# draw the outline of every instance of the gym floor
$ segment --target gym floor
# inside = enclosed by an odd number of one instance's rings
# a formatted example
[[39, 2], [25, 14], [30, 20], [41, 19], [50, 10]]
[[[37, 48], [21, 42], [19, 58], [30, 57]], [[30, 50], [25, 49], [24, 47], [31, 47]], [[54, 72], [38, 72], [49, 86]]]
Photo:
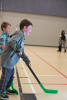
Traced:
[[19, 95], [18, 96], [14, 95], [10, 95], [9, 98], [9, 100], [15, 100], [17, 97], [17, 100], [67, 100], [67, 53], [64, 53], [64, 49], [63, 48], [62, 52], [57, 52], [57, 48], [47, 47], [31, 46], [25, 46], [24, 49], [25, 52], [28, 56], [31, 62], [31, 67], [35, 73], [46, 89], [53, 89], [58, 90], [58, 93], [56, 94], [52, 94], [44, 93], [43, 91], [32, 74], [28, 68], [25, 64], [21, 58], [15, 67], [14, 84], [15, 88], [18, 89], [19, 93]]

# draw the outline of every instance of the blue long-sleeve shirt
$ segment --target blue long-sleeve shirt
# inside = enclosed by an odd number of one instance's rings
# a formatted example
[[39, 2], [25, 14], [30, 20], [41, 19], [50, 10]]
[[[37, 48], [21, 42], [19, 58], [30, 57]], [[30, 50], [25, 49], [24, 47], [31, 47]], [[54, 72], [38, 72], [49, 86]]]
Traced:
[[10, 40], [7, 44], [2, 54], [1, 61], [1, 63], [2, 67], [9, 68], [9, 69], [13, 69], [15, 64], [17, 63], [20, 57], [17, 53], [18, 52], [22, 52], [23, 54], [24, 48], [23, 50], [24, 46], [24, 38], [25, 40], [24, 32], [22, 31], [17, 31], [16, 33]]
[[1, 55], [3, 51], [2, 46], [3, 44], [5, 47], [8, 42], [9, 38], [9, 34], [8, 34], [5, 32], [4, 32], [0, 34], [0, 55]]

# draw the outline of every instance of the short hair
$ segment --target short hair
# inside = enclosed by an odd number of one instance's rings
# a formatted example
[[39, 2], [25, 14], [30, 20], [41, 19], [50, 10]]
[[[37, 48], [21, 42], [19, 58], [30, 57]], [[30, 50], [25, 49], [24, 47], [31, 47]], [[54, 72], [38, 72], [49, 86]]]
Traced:
[[3, 22], [1, 25], [1, 29], [3, 32], [3, 28], [7, 28], [8, 25], [12, 26], [11, 25], [11, 24], [7, 22]]
[[25, 19], [21, 21], [19, 26], [21, 31], [24, 27], [25, 26], [29, 27], [27, 26], [32, 25], [33, 25], [32, 22], [28, 21], [30, 20]]

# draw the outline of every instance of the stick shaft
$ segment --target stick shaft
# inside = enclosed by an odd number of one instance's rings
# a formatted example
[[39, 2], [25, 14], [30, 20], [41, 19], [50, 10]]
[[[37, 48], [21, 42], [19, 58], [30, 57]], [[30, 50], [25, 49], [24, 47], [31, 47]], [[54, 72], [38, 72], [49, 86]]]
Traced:
[[46, 89], [40, 81], [30, 66], [31, 65], [26, 64], [29, 69], [32, 73], [35, 78], [43, 91], [46, 93], [54, 93], [54, 94], [58, 93], [58, 90], [54, 90]]
[[30, 70], [37, 81], [39, 85], [41, 82], [40, 81], [32, 69], [28, 64], [26, 64], [29, 69]]

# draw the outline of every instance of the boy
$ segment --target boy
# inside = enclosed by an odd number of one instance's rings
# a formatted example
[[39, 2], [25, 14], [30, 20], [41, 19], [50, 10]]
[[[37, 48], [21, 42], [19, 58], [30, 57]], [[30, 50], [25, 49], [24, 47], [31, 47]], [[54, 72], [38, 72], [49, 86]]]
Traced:
[[3, 33], [0, 34], [0, 55], [1, 55], [3, 50], [4, 50], [5, 47], [8, 42], [9, 38], [9, 34], [11, 30], [11, 25], [9, 23], [5, 22], [4, 21], [1, 25], [1, 29]]
[[2, 74], [0, 82], [0, 98], [3, 99], [7, 99], [8, 97], [5, 93], [6, 89], [9, 88], [13, 80], [14, 72], [14, 67], [16, 63], [17, 63], [21, 56], [21, 59], [22, 57], [24, 61], [28, 64], [30, 64], [30, 61], [26, 55], [25, 56], [24, 49], [24, 43], [25, 35], [29, 35], [31, 33], [32, 29], [32, 24], [29, 20], [25, 19], [21, 21], [20, 24], [20, 31], [17, 31], [16, 33], [11, 39], [8, 43], [3, 53], [2, 54], [2, 58], [1, 56], [2, 60], [2, 64], [1, 62], [2, 68]]
[[[0, 64], [1, 62], [1, 55], [6, 46], [6, 45], [8, 42], [10, 36], [9, 35], [11, 31], [11, 24], [7, 22], [3, 22], [1, 25], [1, 29], [3, 33], [0, 34]], [[9, 91], [7, 88], [7, 92], [11, 93], [10, 94], [15, 92], [13, 91], [9, 89]], [[10, 86], [13, 86], [13, 82], [12, 85]], [[1, 65], [0, 67], [1, 69]]]

